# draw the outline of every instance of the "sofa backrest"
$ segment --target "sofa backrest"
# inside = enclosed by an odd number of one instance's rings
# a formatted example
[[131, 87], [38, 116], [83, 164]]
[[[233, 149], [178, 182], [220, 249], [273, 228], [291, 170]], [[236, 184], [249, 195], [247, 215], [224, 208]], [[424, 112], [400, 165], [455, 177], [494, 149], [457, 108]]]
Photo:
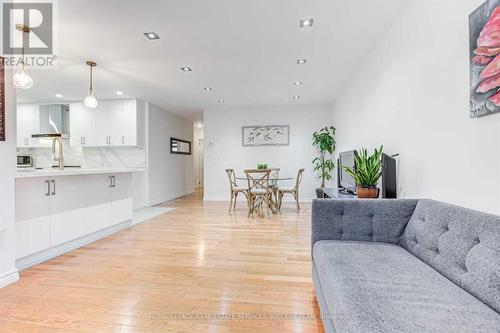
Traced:
[[311, 247], [316, 242], [322, 240], [342, 240], [383, 242], [395, 244], [399, 244], [403, 232], [413, 213], [418, 201], [411, 199], [386, 200], [382, 199], [378, 200], [368, 199], [364, 200], [340, 199], [314, 199], [312, 209], [312, 236]]
[[500, 313], [500, 217], [431, 200], [420, 200], [408, 224], [401, 240], [401, 244], [404, 248], [495, 310]]

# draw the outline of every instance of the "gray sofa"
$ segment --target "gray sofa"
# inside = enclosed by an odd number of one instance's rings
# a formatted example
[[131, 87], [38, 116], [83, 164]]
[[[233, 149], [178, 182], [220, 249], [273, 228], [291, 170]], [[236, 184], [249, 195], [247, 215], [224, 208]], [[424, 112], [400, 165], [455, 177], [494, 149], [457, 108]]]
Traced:
[[313, 279], [324, 325], [326, 332], [344, 333], [399, 332], [451, 332], [500, 332], [500, 217], [430, 200], [340, 200], [320, 199], [313, 202], [312, 211], [312, 261]]

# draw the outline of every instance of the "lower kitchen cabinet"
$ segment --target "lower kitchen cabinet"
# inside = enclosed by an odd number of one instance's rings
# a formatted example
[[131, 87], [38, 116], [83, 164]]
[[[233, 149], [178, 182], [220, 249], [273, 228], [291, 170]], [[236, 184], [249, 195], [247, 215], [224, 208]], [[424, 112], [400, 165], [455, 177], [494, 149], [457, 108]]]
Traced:
[[50, 216], [50, 224], [51, 246], [56, 246], [85, 235], [86, 234], [85, 221], [85, 176], [62, 176], [60, 177], [55, 177], [51, 179]]
[[37, 177], [16, 179], [16, 259], [22, 258], [78, 239], [82, 237], [127, 221], [132, 218], [132, 173], [118, 173], [116, 174], [107, 174], [60, 176], [47, 178]]

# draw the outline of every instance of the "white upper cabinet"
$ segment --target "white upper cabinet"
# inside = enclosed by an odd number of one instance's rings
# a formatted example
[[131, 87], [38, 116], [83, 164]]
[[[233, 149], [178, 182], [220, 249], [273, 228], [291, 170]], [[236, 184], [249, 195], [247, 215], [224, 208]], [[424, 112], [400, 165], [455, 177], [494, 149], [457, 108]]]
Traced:
[[95, 109], [91, 110], [84, 107], [82, 103], [74, 103], [70, 105], [71, 111], [70, 117], [72, 145], [77, 146], [141, 146], [142, 143], [140, 139], [142, 122], [140, 118], [142, 115], [138, 109], [138, 100], [103, 100], [99, 101], [99, 106]]
[[39, 112], [39, 104], [17, 104], [17, 147], [31, 147], [36, 146], [38, 141], [36, 139], [32, 139], [32, 134], [39, 132], [40, 121]]
[[97, 146], [96, 117], [96, 110], [87, 108], [81, 103], [70, 103], [70, 138], [72, 146]]

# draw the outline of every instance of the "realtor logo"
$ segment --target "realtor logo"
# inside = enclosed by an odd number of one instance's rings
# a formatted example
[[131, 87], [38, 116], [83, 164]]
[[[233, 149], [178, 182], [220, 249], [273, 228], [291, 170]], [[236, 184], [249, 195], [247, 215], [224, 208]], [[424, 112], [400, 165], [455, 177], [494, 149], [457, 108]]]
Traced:
[[[2, 17], [3, 23], [3, 53], [11, 55], [16, 54], [21, 54], [23, 45], [25, 54], [30, 54], [45, 55], [53, 53], [53, 3], [27, 3], [17, 2], [15, 3], [3, 3], [3, 13]], [[29, 27], [32, 31], [28, 34], [16, 29], [16, 24], [21, 24]]]
[[[1, 35], [2, 41], [2, 49], [4, 57], [4, 65], [10, 67], [17, 67], [23, 60], [27, 67], [40, 68], [54, 68], [56, 59], [55, 34], [55, 0], [32, 0], [29, 2], [17, 1], [13, 2], [10, 0], [3, 2], [1, 7], [2, 31]], [[25, 30], [18, 28], [23, 26], [27, 28]]]

